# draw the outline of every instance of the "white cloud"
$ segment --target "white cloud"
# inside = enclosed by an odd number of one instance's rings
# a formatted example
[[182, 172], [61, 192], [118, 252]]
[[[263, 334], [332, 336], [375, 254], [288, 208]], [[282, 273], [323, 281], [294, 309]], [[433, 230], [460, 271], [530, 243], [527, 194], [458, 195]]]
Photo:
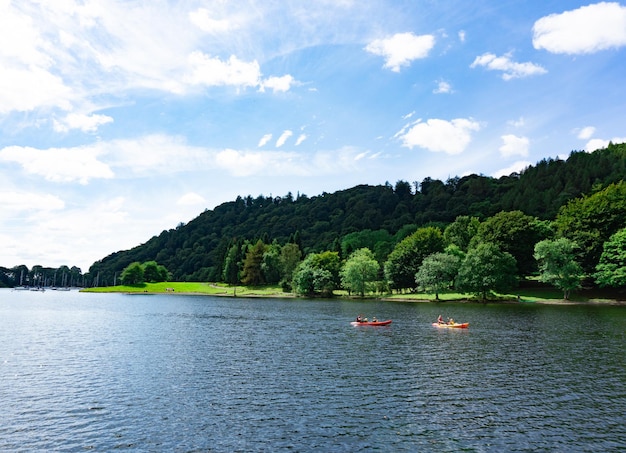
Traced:
[[265, 88], [272, 89], [274, 93], [279, 92], [284, 92], [288, 91], [294, 83], [294, 78], [290, 75], [286, 75], [281, 77], [270, 77], [264, 80], [261, 85], [260, 90], [261, 92], [265, 92]]
[[200, 8], [189, 13], [189, 20], [201, 30], [210, 33], [224, 33], [236, 27], [227, 19], [215, 19], [211, 16], [211, 12], [205, 8]]
[[375, 40], [369, 43], [365, 48], [366, 51], [378, 56], [382, 56], [385, 60], [384, 67], [390, 69], [395, 72], [399, 72], [401, 67], [410, 65], [412, 61], [426, 57], [435, 44], [435, 39], [433, 35], [422, 35], [418, 36], [408, 31], [408, 33], [398, 33], [388, 38]]
[[509, 125], [513, 127], [518, 128], [523, 127], [525, 124], [525, 119], [522, 117], [518, 118], [520, 119], [514, 120], [510, 120], [506, 123]]
[[230, 149], [226, 149], [217, 153], [215, 157], [217, 166], [230, 172], [233, 176], [242, 177], [252, 176], [258, 174], [275, 175], [292, 174], [302, 174], [305, 167], [299, 164], [299, 159], [294, 153], [282, 152], [272, 152], [242, 151]]
[[463, 42], [465, 42], [466, 38], [466, 32], [462, 30], [458, 32], [458, 36], [460, 41]]
[[13, 111], [30, 111], [40, 107], [57, 107], [67, 110], [71, 107], [72, 92], [65, 84], [62, 79], [39, 67], [19, 68], [4, 64], [0, 66], [0, 113], [4, 114]]
[[499, 149], [502, 156], [509, 157], [515, 155], [519, 155], [524, 157], [528, 156], [529, 152], [529, 139], [526, 137], [520, 137], [510, 134], [501, 136], [503, 143]]
[[152, 134], [132, 139], [116, 140], [105, 142], [98, 142], [92, 146], [100, 151], [110, 165], [116, 169], [116, 173], [120, 175], [132, 175], [149, 176], [157, 174], [171, 174], [175, 172], [181, 172], [195, 170], [199, 168], [210, 168], [212, 161], [211, 151], [205, 148], [192, 146], [187, 143], [185, 138], [178, 136], [171, 136], [163, 134]]
[[587, 140], [591, 138], [594, 134], [596, 130], [596, 128], [591, 126], [587, 126], [579, 130], [577, 137], [578, 138], [583, 140]]
[[112, 178], [114, 174], [109, 166], [98, 159], [100, 153], [99, 149], [87, 147], [67, 148], [53, 148], [42, 150], [30, 147], [10, 146], [0, 150], [0, 160], [18, 163], [29, 174], [45, 177], [47, 181], [68, 183], [77, 181], [81, 184], [87, 184], [91, 179], [100, 178]]
[[499, 57], [491, 53], [486, 53], [477, 57], [470, 66], [472, 68], [479, 66], [485, 67], [486, 69], [491, 70], [501, 71], [503, 80], [510, 80], [516, 78], [520, 78], [534, 75], [545, 74], [547, 71], [542, 67], [530, 62], [518, 63], [511, 60], [511, 55], [507, 54]]
[[307, 139], [307, 135], [305, 134], [300, 134], [295, 143], [295, 146], [299, 146], [302, 143]]
[[79, 129], [85, 132], [96, 132], [99, 126], [113, 122], [113, 118], [105, 115], [93, 114], [89, 115], [83, 114], [74, 114], [69, 114], [64, 118], [60, 120], [54, 120], [53, 125], [55, 131], [60, 132], [67, 132], [72, 129]]
[[443, 94], [452, 93], [452, 89], [451, 85], [447, 82], [443, 81], [438, 81], [437, 86], [433, 91], [433, 93], [438, 94]]
[[190, 192], [185, 194], [178, 199], [177, 204], [185, 206], [203, 204], [207, 201], [202, 196], [194, 192]]
[[281, 147], [285, 144], [286, 140], [292, 136], [293, 132], [290, 130], [285, 130], [277, 140], [276, 143], [276, 147]]
[[597, 139], [593, 139], [588, 142], [585, 146], [585, 151], [590, 152], [600, 149], [606, 148], [611, 142], [615, 144], [622, 143], [626, 143], [626, 137], [615, 137], [611, 140]]
[[272, 136], [272, 134], [271, 133], [263, 135], [259, 141], [257, 146], [259, 147], [263, 147], [265, 145], [271, 140]]
[[527, 161], [518, 161], [507, 167], [499, 170], [490, 175], [495, 178], [499, 178], [503, 176], [508, 176], [513, 173], [521, 173], [525, 169], [532, 165], [532, 163]]
[[588, 54], [611, 48], [618, 48], [626, 45], [626, 7], [614, 2], [601, 2], [558, 14], [551, 14], [536, 21], [533, 27], [533, 46], [537, 49], [544, 49], [552, 53], [575, 54]]
[[223, 61], [216, 57], [209, 56], [199, 51], [195, 51], [189, 57], [189, 63], [192, 69], [191, 74], [184, 79], [188, 82], [195, 85], [218, 86], [230, 85], [231, 86], [253, 87], [259, 85], [261, 76], [260, 67], [257, 61], [249, 62], [245, 62], [240, 60], [232, 54], [227, 61]]
[[2, 211], [8, 210], [13, 211], [46, 211], [63, 209], [65, 205], [64, 201], [58, 197], [53, 195], [19, 191], [0, 191], [0, 206]]
[[444, 152], [450, 154], [458, 154], [462, 153], [470, 142], [472, 137], [472, 132], [480, 130], [480, 124], [474, 120], [468, 119], [460, 118], [449, 121], [438, 119], [429, 119], [425, 123], [419, 120], [410, 127], [407, 132], [402, 132], [398, 137], [401, 139], [403, 146], [411, 148], [418, 146], [434, 152]]

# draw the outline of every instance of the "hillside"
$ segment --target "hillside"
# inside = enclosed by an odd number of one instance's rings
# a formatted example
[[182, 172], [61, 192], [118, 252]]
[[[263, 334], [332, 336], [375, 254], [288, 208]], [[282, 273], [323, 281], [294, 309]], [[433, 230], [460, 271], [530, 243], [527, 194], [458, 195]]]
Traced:
[[135, 248], [114, 253], [93, 264], [89, 271], [91, 278], [99, 274], [100, 284], [112, 284], [114, 277], [130, 263], [154, 260], [168, 268], [176, 281], [194, 281], [219, 280], [226, 251], [235, 239], [262, 240], [266, 243], [297, 241], [305, 253], [324, 250], [338, 250], [338, 241], [347, 234], [365, 230], [383, 230], [401, 240], [405, 230], [425, 225], [446, 225], [462, 214], [485, 219], [501, 211], [518, 210], [543, 220], [553, 220], [561, 207], [570, 200], [612, 183], [624, 180], [626, 173], [626, 144], [612, 145], [607, 148], [590, 153], [575, 151], [565, 160], [547, 158], [519, 173], [497, 179], [480, 175], [450, 178], [446, 182], [429, 178], [411, 184], [405, 181], [375, 186], [361, 185], [346, 190], [309, 197], [303, 194], [288, 194], [282, 197], [246, 196], [205, 211], [187, 224], [161, 233]]

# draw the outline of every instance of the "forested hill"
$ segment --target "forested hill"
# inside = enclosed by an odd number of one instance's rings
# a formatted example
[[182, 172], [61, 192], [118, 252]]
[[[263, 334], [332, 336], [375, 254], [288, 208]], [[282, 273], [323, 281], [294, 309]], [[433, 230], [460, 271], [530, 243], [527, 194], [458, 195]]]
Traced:
[[167, 231], [130, 250], [117, 252], [93, 264], [89, 272], [92, 277], [99, 275], [100, 284], [113, 284], [113, 278], [132, 262], [156, 261], [167, 268], [176, 281], [220, 281], [225, 254], [234, 241], [241, 240], [285, 243], [296, 241], [305, 253], [339, 249], [338, 243], [347, 234], [365, 230], [380, 230], [401, 239], [406, 231], [413, 232], [416, 226], [433, 225], [444, 226], [462, 214], [485, 219], [501, 211], [518, 210], [543, 220], [553, 220], [560, 207], [572, 199], [624, 180], [626, 175], [626, 144], [612, 145], [607, 148], [590, 153], [574, 150], [566, 160], [554, 159], [543, 160], [519, 174], [513, 174], [497, 179], [480, 175], [451, 178], [445, 182], [429, 178], [411, 184], [404, 181], [376, 186], [361, 185], [346, 190], [309, 197], [302, 194], [277, 197], [241, 197], [204, 212], [187, 224]]

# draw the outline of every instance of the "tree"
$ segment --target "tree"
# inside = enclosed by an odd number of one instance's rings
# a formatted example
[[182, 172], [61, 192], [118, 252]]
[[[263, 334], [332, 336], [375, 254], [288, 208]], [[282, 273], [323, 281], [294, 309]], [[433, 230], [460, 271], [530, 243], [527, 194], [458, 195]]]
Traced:
[[608, 241], [604, 243], [603, 250], [598, 264], [596, 268], [595, 278], [597, 283], [602, 287], [622, 287], [626, 286], [626, 228], [623, 228], [611, 236]]
[[416, 285], [415, 280], [415, 276], [425, 257], [433, 253], [443, 251], [444, 247], [444, 242], [443, 235], [440, 229], [433, 227], [420, 228], [412, 234], [399, 242], [389, 256], [387, 261], [384, 266], [385, 277], [390, 281], [391, 288], [399, 290], [406, 289], [414, 289]]
[[363, 297], [370, 288], [371, 284], [376, 281], [378, 275], [379, 265], [372, 252], [367, 248], [361, 248], [353, 253], [345, 263], [341, 271], [341, 279], [343, 287], [351, 292], [354, 292]]
[[292, 287], [296, 293], [310, 296], [318, 294], [325, 296], [332, 296], [333, 290], [337, 288], [337, 281], [339, 273], [340, 262], [338, 253], [326, 251], [318, 254], [309, 254], [298, 266], [294, 272], [292, 283]]
[[462, 251], [467, 251], [469, 245], [471, 240], [477, 233], [480, 225], [480, 221], [477, 217], [463, 216], [458, 216], [455, 221], [446, 227], [444, 231], [444, 237], [447, 243], [457, 245]]
[[290, 290], [294, 271], [300, 262], [301, 261], [302, 253], [297, 243], [286, 243], [281, 249], [279, 260], [280, 262], [282, 277], [281, 283], [284, 290]]
[[472, 293], [480, 297], [484, 301], [486, 301], [488, 293], [493, 291], [502, 292], [506, 292], [515, 286], [517, 282], [516, 273], [516, 264], [515, 259], [510, 253], [502, 251], [496, 244], [490, 243], [481, 243], [469, 250], [465, 258], [460, 267], [457, 279], [457, 287], [462, 291]]
[[485, 242], [497, 244], [502, 251], [510, 253], [516, 259], [519, 274], [523, 276], [530, 275], [536, 271], [536, 262], [533, 257], [534, 246], [539, 240], [546, 239], [540, 235], [545, 230], [536, 218], [526, 215], [520, 211], [503, 211], [487, 219], [481, 223], [477, 234], [474, 238], [474, 243]]
[[[161, 268], [165, 269], [163, 266], [159, 266], [156, 261], [149, 261], [143, 264], [144, 277], [144, 281], [151, 282], [157, 282], [166, 281], [167, 278], [163, 278], [164, 276], [163, 270]], [[165, 277], [167, 276], [167, 271], [165, 271]]]
[[238, 255], [239, 253], [237, 244], [233, 244], [229, 249], [227, 253], [224, 261], [223, 276], [225, 282], [229, 284], [237, 284], [239, 281], [239, 266]]
[[281, 270], [280, 257], [281, 249], [280, 245], [276, 243], [267, 246], [263, 255], [263, 260], [261, 267], [264, 279], [267, 284], [277, 284], [281, 279]]
[[262, 269], [263, 257], [266, 247], [262, 240], [258, 240], [254, 246], [248, 248], [243, 264], [242, 283], [253, 286], [259, 285], [264, 283], [264, 279]]
[[621, 181], [591, 195], [570, 201], [567, 205], [561, 208], [555, 222], [557, 229], [557, 235], [568, 238], [577, 243], [581, 251], [581, 264], [585, 272], [589, 274], [593, 273], [600, 259], [602, 252], [603, 244], [615, 233], [625, 227], [626, 211], [626, 181]]
[[141, 263], [137, 262], [133, 262], [126, 267], [122, 272], [121, 277], [122, 284], [127, 285], [138, 285], [144, 283], [144, 269]]
[[415, 277], [416, 283], [421, 287], [427, 290], [430, 289], [434, 290], [436, 300], [439, 300], [439, 292], [446, 288], [450, 287], [453, 283], [458, 273], [461, 263], [461, 259], [456, 255], [443, 252], [437, 252], [425, 258]]
[[536, 244], [534, 248], [535, 252], [534, 257], [539, 262], [540, 280], [553, 285], [563, 291], [565, 300], [569, 299], [570, 291], [581, 288], [581, 281], [584, 274], [582, 267], [576, 260], [575, 250], [577, 247], [573, 241], [565, 238], [561, 238], [554, 240], [543, 240]]

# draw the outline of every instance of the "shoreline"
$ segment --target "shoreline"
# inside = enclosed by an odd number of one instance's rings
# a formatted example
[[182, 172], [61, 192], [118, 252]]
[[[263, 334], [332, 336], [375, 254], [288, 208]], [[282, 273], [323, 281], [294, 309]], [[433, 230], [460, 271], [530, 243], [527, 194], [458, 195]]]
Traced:
[[[479, 300], [462, 299], [438, 300], [423, 298], [399, 297], [391, 297], [387, 296], [377, 297], [356, 297], [337, 295], [330, 298], [332, 299], [354, 301], [378, 301], [389, 302], [445, 304], [450, 303], [473, 304], [479, 305], [488, 304], [525, 305], [538, 305], [571, 306], [575, 305], [586, 306], [626, 306], [626, 300], [608, 299], [592, 299], [580, 301], [575, 300], [555, 299], [522, 300], [510, 299], [488, 300], [484, 302]], [[207, 296], [241, 298], [282, 298], [286, 299], [297, 298], [314, 300], [318, 298], [310, 298], [297, 296], [292, 293], [263, 293], [247, 292], [243, 290], [238, 294], [228, 291], [212, 293], [208, 292], [184, 291], [93, 291], [83, 289], [79, 292], [90, 293], [116, 293], [130, 295], [173, 295], [196, 296]]]

